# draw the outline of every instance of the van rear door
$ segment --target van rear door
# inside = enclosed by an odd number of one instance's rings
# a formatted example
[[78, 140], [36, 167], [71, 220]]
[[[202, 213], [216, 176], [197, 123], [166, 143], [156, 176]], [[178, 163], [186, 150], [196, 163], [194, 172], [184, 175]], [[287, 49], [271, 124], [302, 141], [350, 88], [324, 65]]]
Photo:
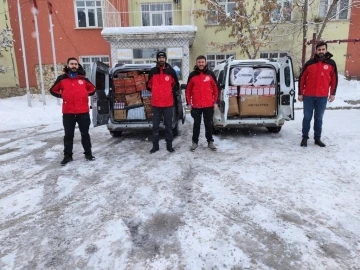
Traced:
[[110, 102], [108, 98], [109, 92], [109, 75], [110, 67], [102, 62], [96, 61], [98, 62], [93, 63], [91, 75], [90, 80], [96, 87], [96, 91], [95, 95], [91, 96], [92, 116], [93, 127], [104, 125], [108, 123], [110, 116]]
[[294, 120], [294, 114], [295, 92], [295, 85], [292, 60], [290, 56], [286, 56], [278, 60], [280, 64], [280, 110], [285, 120]]

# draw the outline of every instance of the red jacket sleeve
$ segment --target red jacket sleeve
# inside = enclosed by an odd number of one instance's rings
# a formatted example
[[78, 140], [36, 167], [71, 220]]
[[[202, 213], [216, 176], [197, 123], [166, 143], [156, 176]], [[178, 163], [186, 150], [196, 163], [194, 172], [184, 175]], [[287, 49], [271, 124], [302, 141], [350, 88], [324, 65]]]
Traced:
[[211, 84], [212, 84], [213, 96], [213, 103], [216, 104], [218, 99], [218, 94], [219, 92], [218, 87], [216, 81], [215, 82], [213, 78]]
[[304, 89], [307, 76], [307, 66], [305, 66], [304, 69], [301, 74], [299, 80], [298, 91], [298, 95], [303, 95], [303, 93]]
[[191, 105], [192, 104], [191, 99], [192, 93], [193, 83], [191, 79], [188, 82], [185, 93], [186, 95], [186, 101], [188, 105]]
[[86, 81], [86, 88], [89, 96], [91, 96], [95, 94], [96, 88], [87, 78]]
[[330, 95], [335, 95], [336, 93], [336, 91], [338, 83], [338, 75], [336, 63], [334, 61], [333, 71], [331, 75], [330, 91]]
[[51, 95], [56, 96], [54, 97], [61, 98], [62, 96], [62, 94], [61, 93], [63, 89], [62, 88], [61, 80], [64, 78], [61, 76], [59, 76], [52, 87], [51, 86], [50, 91]]

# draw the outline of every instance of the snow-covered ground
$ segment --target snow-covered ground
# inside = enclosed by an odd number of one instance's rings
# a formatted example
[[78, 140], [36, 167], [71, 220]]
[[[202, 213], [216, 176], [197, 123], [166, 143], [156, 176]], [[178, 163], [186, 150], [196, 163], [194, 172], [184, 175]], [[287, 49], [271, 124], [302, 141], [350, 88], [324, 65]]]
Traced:
[[[153, 155], [147, 154], [151, 147], [151, 132], [125, 133], [121, 138], [111, 138], [105, 127], [90, 128], [96, 162], [86, 162], [83, 157], [78, 129], [75, 136], [74, 161], [61, 168], [63, 130], [61, 120], [61, 109], [54, 98], [47, 96], [47, 105], [43, 106], [36, 95], [32, 100], [33, 108], [27, 107], [26, 96], [0, 100], [0, 269], [259, 269], [360, 269], [360, 110], [327, 110], [324, 117], [323, 138], [328, 147], [319, 148], [310, 141], [307, 148], [300, 148], [302, 111], [297, 109], [295, 121], [287, 122], [279, 134], [270, 134], [264, 129], [242, 129], [223, 132], [214, 137], [219, 151], [213, 152], [206, 148], [203, 128], [199, 147], [193, 154], [189, 151], [192, 129], [190, 116], [182, 129], [182, 134], [174, 140], [176, 152], [169, 155], [162, 140], [161, 150]], [[336, 101], [328, 106], [337, 107], [350, 106], [343, 100], [360, 100], [360, 83], [341, 80]]]

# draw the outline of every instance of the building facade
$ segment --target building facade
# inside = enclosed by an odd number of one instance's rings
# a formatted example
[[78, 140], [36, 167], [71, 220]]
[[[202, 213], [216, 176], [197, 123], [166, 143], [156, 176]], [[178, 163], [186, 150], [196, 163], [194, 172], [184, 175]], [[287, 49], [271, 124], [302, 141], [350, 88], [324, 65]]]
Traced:
[[[127, 18], [123, 18], [118, 14], [109, 18], [103, 18], [104, 1], [93, 0], [79, 1], [70, 0], [54, 1], [50, 1], [53, 9], [49, 9], [47, 1], [37, 1], [38, 11], [38, 16], [39, 34], [45, 89], [46, 92], [55, 79], [54, 74], [54, 63], [51, 42], [49, 16], [50, 11], [52, 11], [52, 16], [55, 46], [57, 74], [61, 74], [64, 65], [69, 57], [76, 57], [84, 67], [88, 74], [91, 70], [91, 63], [98, 60], [111, 64], [110, 51], [110, 44], [100, 35], [106, 20], [123, 20], [125, 26]], [[20, 0], [26, 56], [27, 67], [29, 76], [29, 85], [40, 90], [39, 73], [39, 59], [37, 49], [34, 15], [32, 11], [32, 5], [31, 1]], [[17, 0], [8, 0], [10, 19], [14, 35], [14, 49], [16, 53], [16, 61], [18, 69], [20, 87], [25, 88], [26, 84], [25, 79], [24, 65], [22, 52], [19, 20], [17, 4]], [[127, 2], [122, 5], [113, 6], [119, 12], [128, 9]]]
[[[68, 57], [77, 57], [89, 75], [93, 61], [101, 61], [111, 66], [124, 63], [149, 63], [155, 61], [156, 52], [163, 50], [167, 51], [169, 63], [175, 68], [181, 81], [186, 82], [188, 75], [195, 63], [196, 57], [201, 54], [207, 57], [210, 69], [230, 56], [245, 60], [248, 55], [243, 55], [237, 46], [223, 52], [211, 43], [215, 42], [230, 43], [229, 31], [216, 31], [219, 27], [218, 22], [205, 16], [194, 15], [199, 11], [207, 10], [207, 6], [195, 0], [143, 0], [139, 1], [123, 0], [72, 0], [50, 1], [37, 1], [41, 55], [46, 92], [54, 80], [54, 68], [60, 73]], [[301, 9], [293, 6], [289, 0], [278, 0], [279, 9], [271, 15], [272, 22], [277, 24], [271, 43], [257, 51], [255, 57], [260, 58], [278, 58], [288, 55], [292, 56], [297, 70], [301, 67], [302, 36]], [[39, 74], [39, 58], [37, 50], [34, 15], [32, 11], [32, 1], [20, 0], [26, 56], [26, 65], [28, 70], [30, 87], [40, 89]], [[344, 0], [339, 3], [323, 34], [323, 39], [339, 39], [358, 38], [360, 23], [359, 9], [348, 10], [343, 8], [352, 0]], [[359, 67], [356, 63], [360, 53], [357, 47], [360, 43], [338, 43], [329, 45], [329, 49], [334, 55], [334, 59], [337, 63], [339, 72], [354, 76], [359, 74]], [[7, 23], [12, 25], [16, 60], [13, 66], [17, 66], [19, 86], [25, 89], [25, 75], [17, 4], [18, 0], [7, 0], [9, 14]], [[318, 32], [321, 22], [329, 7], [331, 0], [310, 1], [308, 20], [308, 40], [312, 38], [312, 33]], [[55, 40], [56, 67], [54, 67], [50, 33], [49, 14], [52, 10], [53, 27]], [[230, 0], [218, 1], [230, 17], [236, 2]], [[307, 60], [311, 55], [311, 46], [307, 46]], [[52, 2], [52, 9], [49, 9], [48, 2]], [[11, 83], [14, 79], [7, 79]], [[0, 16], [0, 21], [5, 18]]]
[[16, 88], [18, 84], [18, 79], [14, 49], [12, 46], [13, 42], [12, 41], [13, 38], [11, 28], [11, 24], [9, 18], [9, 9], [7, 0], [3, 0], [5, 1], [0, 1], [0, 56], [0, 96], [5, 97], [10, 95], [9, 91], [13, 88]]

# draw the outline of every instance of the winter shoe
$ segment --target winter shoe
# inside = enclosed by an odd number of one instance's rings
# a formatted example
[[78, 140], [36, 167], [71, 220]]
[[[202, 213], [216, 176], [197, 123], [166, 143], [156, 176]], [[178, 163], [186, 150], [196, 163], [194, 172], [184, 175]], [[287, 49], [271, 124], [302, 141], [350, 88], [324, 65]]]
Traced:
[[85, 152], [85, 159], [89, 161], [91, 161], [95, 160], [95, 157], [90, 153], [91, 154], [86, 154]]
[[321, 147], [325, 147], [326, 145], [319, 139], [315, 139], [315, 144]]
[[158, 151], [159, 151], [159, 144], [157, 143], [153, 143], [153, 146], [151, 150], [150, 149], [150, 154], [152, 154]]
[[175, 151], [172, 146], [172, 142], [167, 142], [167, 147], [166, 145], [167, 151], [169, 151], [171, 153], [175, 152]]
[[300, 145], [302, 146], [300, 147], [307, 147], [307, 139], [305, 138], [303, 138]]
[[193, 142], [191, 147], [190, 150], [191, 151], [195, 151], [195, 150], [198, 146], [198, 144], [194, 142]]
[[72, 155], [66, 154], [65, 153], [63, 160], [61, 162], [61, 166], [64, 166], [71, 161], [73, 161]]
[[211, 150], [216, 151], [217, 149], [213, 142], [209, 142], [208, 145], [208, 146]]

